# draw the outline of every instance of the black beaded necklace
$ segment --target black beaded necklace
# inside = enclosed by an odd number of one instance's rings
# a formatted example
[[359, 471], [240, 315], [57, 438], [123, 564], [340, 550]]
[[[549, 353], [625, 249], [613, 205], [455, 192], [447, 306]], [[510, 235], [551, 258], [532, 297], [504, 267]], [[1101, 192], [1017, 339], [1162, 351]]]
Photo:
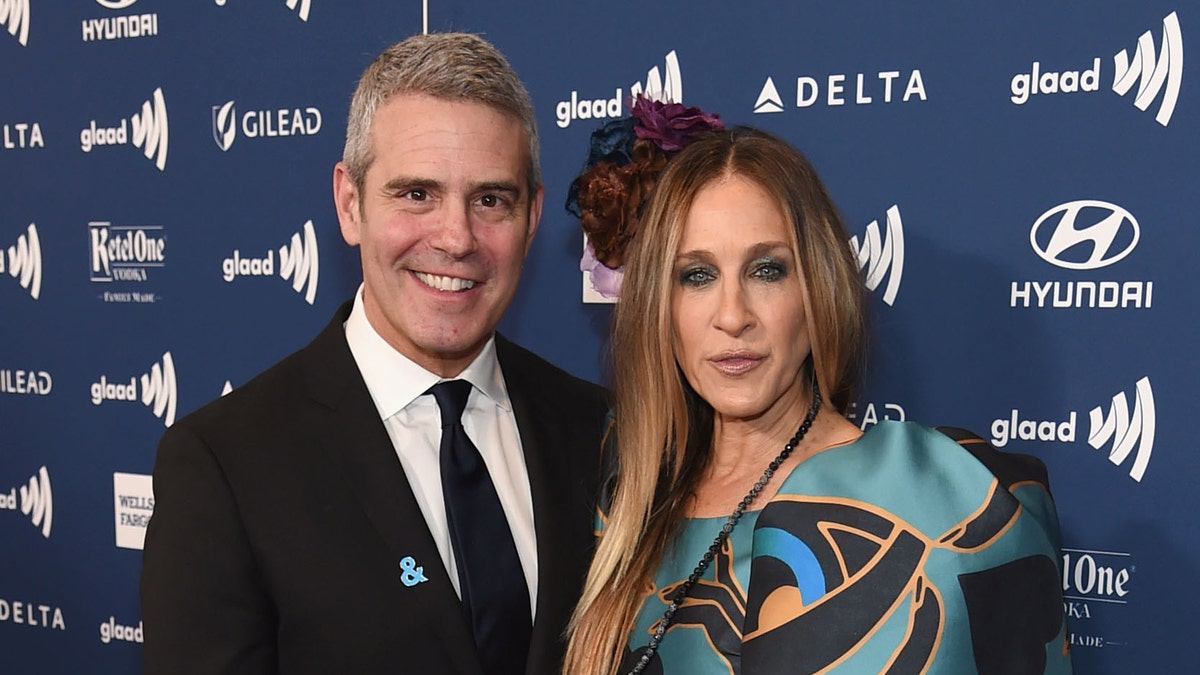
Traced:
[[645, 650], [628, 675], [639, 675], [653, 659], [669, 625], [683, 600], [704, 573], [724, 544], [747, 508], [767, 484], [781, 465], [792, 453], [808, 432], [822, 403], [820, 392], [814, 380], [813, 387], [813, 400], [805, 418], [795, 434], [770, 464], [759, 479], [731, 513], [712, 543], [694, 570], [672, 598], [671, 602], [656, 626], [655, 632]]

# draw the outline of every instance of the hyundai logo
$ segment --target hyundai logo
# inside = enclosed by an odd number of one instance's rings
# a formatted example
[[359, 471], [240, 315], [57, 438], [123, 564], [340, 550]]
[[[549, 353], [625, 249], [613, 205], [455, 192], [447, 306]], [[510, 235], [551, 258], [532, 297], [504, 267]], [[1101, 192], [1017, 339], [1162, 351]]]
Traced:
[[1140, 239], [1140, 227], [1131, 213], [1114, 204], [1098, 200], [1078, 200], [1059, 205], [1043, 213], [1033, 225], [1030, 234], [1030, 243], [1036, 253], [1047, 262], [1066, 269], [1087, 270], [1102, 268], [1120, 261], [1132, 252]]

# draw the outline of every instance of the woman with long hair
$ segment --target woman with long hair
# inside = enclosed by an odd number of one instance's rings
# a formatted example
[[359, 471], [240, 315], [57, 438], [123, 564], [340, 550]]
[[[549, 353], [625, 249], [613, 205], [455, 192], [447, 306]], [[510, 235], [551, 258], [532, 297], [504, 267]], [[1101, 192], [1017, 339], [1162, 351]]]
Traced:
[[766, 132], [744, 127], [701, 133], [664, 164], [623, 253], [624, 274], [612, 332], [615, 404], [608, 451], [611, 481], [601, 503], [598, 547], [571, 628], [565, 672], [574, 675], [641, 673], [942, 673], [1069, 673], [1058, 570], [1059, 528], [1043, 470], [1035, 459], [1001, 453], [962, 430], [938, 431], [912, 423], [882, 422], [864, 432], [846, 418], [864, 362], [865, 304], [861, 281], [838, 212], [811, 164], [788, 143]]

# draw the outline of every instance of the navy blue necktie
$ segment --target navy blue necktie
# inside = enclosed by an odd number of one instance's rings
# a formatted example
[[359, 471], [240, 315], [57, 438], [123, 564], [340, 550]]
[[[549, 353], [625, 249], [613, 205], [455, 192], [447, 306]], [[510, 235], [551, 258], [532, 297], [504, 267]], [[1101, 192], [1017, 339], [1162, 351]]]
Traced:
[[481, 455], [464, 430], [461, 419], [472, 385], [464, 379], [440, 382], [429, 390], [438, 403], [442, 426], [439, 457], [448, 528], [457, 564], [462, 604], [472, 630], [484, 673], [488, 675], [524, 675], [532, 624], [527, 585], [510, 529], [493, 483]]

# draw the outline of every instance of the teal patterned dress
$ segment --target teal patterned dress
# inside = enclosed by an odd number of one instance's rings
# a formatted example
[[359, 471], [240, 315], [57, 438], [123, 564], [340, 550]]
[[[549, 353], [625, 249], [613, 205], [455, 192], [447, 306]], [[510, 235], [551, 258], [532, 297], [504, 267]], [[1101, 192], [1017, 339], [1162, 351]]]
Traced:
[[[817, 453], [783, 477], [777, 494], [758, 510], [744, 514], [724, 548], [683, 603], [645, 674], [673, 675], [744, 674], [916, 675], [1061, 675], [1071, 673], [1060, 585], [1058, 519], [1041, 462], [1031, 457], [998, 451], [976, 436], [955, 428], [937, 431], [913, 423], [880, 422], [855, 442]], [[643, 651], [674, 590], [686, 580], [726, 519], [690, 518], [661, 564], [629, 640], [626, 664], [630, 666]]]

